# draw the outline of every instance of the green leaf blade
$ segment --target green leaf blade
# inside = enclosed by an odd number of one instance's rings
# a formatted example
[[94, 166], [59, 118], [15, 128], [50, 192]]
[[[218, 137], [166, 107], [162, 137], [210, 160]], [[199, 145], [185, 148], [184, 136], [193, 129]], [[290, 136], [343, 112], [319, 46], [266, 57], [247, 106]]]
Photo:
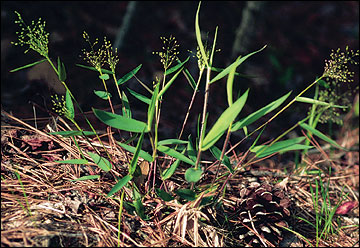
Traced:
[[66, 80], [66, 71], [64, 63], [61, 62], [59, 56], [58, 59], [58, 77], [61, 82], [67, 81]]
[[321, 139], [342, 150], [348, 151], [348, 149], [343, 147], [339, 145], [333, 140], [322, 133], [316, 129], [315, 129], [307, 124], [305, 123], [300, 123], [300, 126], [304, 129], [310, 132]]
[[234, 132], [244, 127], [249, 125], [257, 120], [263, 116], [267, 114], [275, 109], [281, 105], [288, 97], [291, 93], [291, 90], [290, 92], [278, 99], [274, 101], [262, 108], [251, 114], [245, 118], [237, 122], [232, 125], [231, 132]]
[[121, 188], [127, 184], [132, 178], [132, 176], [130, 175], [126, 175], [126, 176], [119, 180], [117, 183], [110, 191], [107, 195], [107, 197], [110, 197], [111, 196], [120, 190], [121, 190]]
[[175, 145], [182, 144], [188, 144], [188, 141], [181, 140], [177, 139], [168, 139], [164, 140], [160, 141], [159, 140], [158, 145], [172, 145], [177, 144]]
[[266, 48], [266, 45], [260, 49], [249, 54], [239, 59], [238, 59], [221, 72], [216, 76], [209, 82], [210, 84], [214, 83], [214, 82], [219, 80], [224, 77], [228, 74], [229, 74], [232, 69], [237, 67], [241, 64], [248, 58], [253, 55], [261, 51]]
[[189, 182], [190, 183], [194, 183], [198, 182], [201, 178], [203, 172], [200, 168], [194, 169], [196, 168], [190, 168], [186, 170], [185, 175], [185, 180]]
[[[220, 160], [221, 154], [221, 150], [215, 146], [212, 146], [210, 149], [210, 151], [217, 160]], [[231, 173], [235, 172], [234, 171], [230, 162], [230, 159], [225, 155], [224, 155], [222, 163], [226, 166]]]
[[70, 181], [78, 181], [91, 180], [100, 178], [100, 175], [89, 175], [87, 176], [83, 176], [79, 178], [72, 180]]
[[132, 95], [139, 100], [149, 105], [151, 103], [151, 99], [149, 99], [149, 98], [134, 91], [128, 88], [127, 88], [128, 90], [131, 94]]
[[122, 130], [130, 132], [134, 132], [141, 133], [147, 126], [147, 124], [143, 122], [133, 119], [119, 115], [93, 108], [93, 111], [95, 115], [99, 120], [112, 127]]
[[188, 57], [185, 61], [181, 62], [181, 61], [176, 65], [172, 67], [167, 70], [166, 69], [165, 75], [168, 75], [176, 71], [180, 68], [188, 61], [190, 57]]
[[174, 191], [174, 193], [183, 199], [190, 201], [194, 201], [196, 198], [196, 194], [193, 190], [187, 189], [181, 189]]
[[159, 93], [158, 96], [159, 99], [167, 90], [175, 80], [181, 71], [182, 71], [183, 67], [169, 80], [168, 84], [167, 82], [166, 84]]
[[69, 116], [67, 116], [71, 119], [74, 119], [75, 113], [73, 104], [69, 91], [70, 90], [66, 90], [65, 102], [65, 106], [68, 112]]
[[180, 153], [175, 150], [165, 146], [159, 145], [158, 148], [159, 151], [164, 153], [170, 156], [178, 159], [182, 161], [195, 166], [195, 162], [190, 159], [184, 155]]
[[216, 143], [217, 141], [229, 127], [231, 124], [235, 119], [242, 109], [247, 99], [249, 90], [249, 88], [236, 102], [225, 110], [221, 115], [208, 133], [205, 137], [201, 145], [201, 150], [204, 151], [208, 149]]
[[[74, 64], [77, 66], [90, 70], [97, 72], [99, 72], [96, 68], [80, 64]], [[103, 69], [101, 69], [101, 72], [107, 74], [111, 74], [111, 75], [115, 73], [109, 70]]]
[[118, 86], [119, 85], [123, 84], [129, 80], [133, 77], [135, 76], [135, 75], [140, 69], [142, 65], [141, 63], [139, 66], [138, 66], [134, 69], [128, 73], [126, 74], [121, 78], [117, 81]]
[[95, 161], [93, 162], [99, 166], [99, 168], [100, 168], [106, 172], [110, 171], [112, 168], [112, 164], [106, 159], [102, 157], [95, 153], [89, 152], [86, 153]]
[[135, 173], [137, 165], [137, 163], [140, 151], [141, 151], [142, 144], [143, 142], [144, 132], [142, 132], [139, 138], [135, 151], [133, 158], [132, 158], [129, 170], [129, 174], [132, 175]]
[[[142, 150], [139, 151], [139, 156], [145, 160], [149, 162], [152, 162], [152, 156], [148, 153]], [[137, 148], [126, 144], [125, 144], [118, 142], [117, 142], [119, 145], [120, 146], [124, 149], [132, 153], [135, 153], [136, 149]]]
[[175, 198], [170, 195], [170, 194], [163, 190], [159, 188], [155, 188], [155, 190], [158, 196], [163, 200], [167, 202], [170, 201], [174, 199]]
[[108, 97], [112, 98], [111, 97], [113, 96], [109, 93], [104, 91], [98, 91], [94, 90], [95, 95], [96, 95], [102, 99], [104, 100], [108, 100]]
[[104, 73], [106, 74], [99, 75], [99, 78], [103, 80], [108, 80], [110, 78], [108, 74]]
[[88, 161], [85, 159], [72, 159], [68, 160], [65, 160], [55, 161], [56, 163], [69, 164], [88, 164]]
[[64, 137], [68, 137], [80, 135], [90, 136], [92, 135], [96, 135], [96, 133], [88, 131], [61, 131], [57, 132], [51, 132], [47, 134], [54, 135], [60, 135]]
[[14, 69], [9, 72], [17, 72], [17, 71], [31, 67], [44, 62], [48, 60], [46, 59], [42, 59], [42, 60], [34, 62], [30, 64]]
[[156, 107], [158, 99], [158, 95], [160, 86], [160, 84], [158, 83], [155, 88], [154, 92], [152, 96], [150, 105], [148, 106], [147, 123], [147, 131], [150, 131], [152, 126], [152, 122], [154, 117]]
[[299, 144], [299, 143], [304, 141], [306, 137], [296, 137], [298, 138], [289, 139], [284, 141], [280, 141], [275, 143], [270, 146], [263, 145], [255, 146], [249, 150], [256, 153], [256, 157], [261, 158], [278, 152], [282, 152], [294, 150], [300, 150], [305, 149], [312, 148], [312, 146], [308, 146]]
[[[170, 178], [175, 172], [178, 166], [179, 165], [181, 160], [177, 159], [176, 161], [171, 164], [169, 168], [165, 169], [161, 174], [161, 176], [162, 180], [166, 180]], [[185, 153], [185, 149], [180, 153], [183, 154]]]

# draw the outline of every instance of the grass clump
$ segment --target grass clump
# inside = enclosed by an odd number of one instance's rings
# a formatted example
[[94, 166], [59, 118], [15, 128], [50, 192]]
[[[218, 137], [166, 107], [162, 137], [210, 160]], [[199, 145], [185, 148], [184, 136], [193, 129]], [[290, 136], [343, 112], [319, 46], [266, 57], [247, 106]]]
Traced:
[[[21, 30], [18, 34], [18, 41], [13, 45], [28, 46], [26, 51], [33, 50], [41, 55], [44, 59], [13, 70], [13, 72], [42, 63], [49, 63], [56, 73], [66, 89], [66, 96], [53, 96], [54, 110], [73, 123], [77, 130], [71, 130], [48, 133], [53, 136], [70, 137], [76, 145], [78, 151], [76, 159], [55, 160], [59, 164], [90, 166], [96, 164], [97, 170], [84, 170], [89, 173], [77, 178], [73, 175], [72, 184], [93, 180], [99, 183], [107, 180], [106, 199], [118, 201], [117, 245], [121, 246], [122, 223], [124, 219], [124, 210], [135, 213], [144, 221], [150, 221], [152, 217], [146, 207], [149, 199], [160, 199], [162, 205], [173, 201], [178, 210], [173, 230], [184, 239], [186, 235], [187, 221], [186, 212], [193, 223], [193, 241], [195, 245], [204, 244], [204, 238], [199, 235], [198, 223], [206, 219], [200, 210], [209, 206], [225, 205], [226, 198], [227, 183], [238, 176], [249, 166], [275, 154], [301, 150], [305, 156], [307, 150], [316, 147], [309, 144], [312, 135], [337, 148], [346, 150], [329, 137], [315, 128], [331, 108], [348, 108], [335, 102], [339, 99], [330, 100], [324, 91], [318, 91], [321, 84], [327, 86], [330, 93], [335, 83], [327, 84], [325, 78], [328, 82], [345, 83], [351, 82], [354, 74], [348, 68], [348, 64], [358, 64], [354, 59], [360, 54], [346, 48], [344, 53], [338, 50], [332, 52], [329, 60], [326, 60], [323, 74], [285, 104], [292, 91], [247, 116], [242, 116], [241, 112], [247, 101], [252, 95], [250, 89], [235, 93], [233, 85], [236, 81], [238, 67], [251, 57], [261, 53], [265, 49], [266, 45], [256, 51], [239, 57], [228, 66], [220, 70], [213, 66], [218, 27], [216, 28], [211, 49], [202, 42], [199, 21], [200, 3], [195, 18], [195, 32], [197, 45], [198, 79], [194, 79], [187, 69], [188, 58], [184, 60], [180, 59], [179, 45], [173, 36], [160, 38], [163, 43], [162, 51], [152, 53], [159, 56], [164, 70], [161, 77], [150, 83], [145, 83], [137, 79], [149, 94], [142, 95], [132, 90], [126, 91], [123, 86], [141, 69], [141, 64], [120, 78], [115, 72], [119, 59], [116, 51], [105, 37], [102, 45], [98, 49], [99, 39], [91, 42], [88, 34], [84, 31], [83, 38], [90, 45], [90, 50], [82, 50], [82, 56], [87, 65], [78, 64], [79, 67], [97, 72], [105, 91], [93, 90], [98, 97], [109, 102], [111, 112], [93, 108], [92, 112], [99, 120], [108, 126], [109, 145], [105, 145], [101, 138], [80, 107], [66, 82], [67, 75], [65, 66], [59, 57], [56, 64], [50, 59], [48, 48], [48, 34], [45, 30], [45, 23], [40, 20], [27, 27], [20, 14], [16, 12]], [[194, 91], [180, 134], [172, 139], [160, 140], [158, 132], [161, 121], [161, 108], [165, 103], [163, 97], [180, 75], [184, 75]], [[311, 106], [309, 115], [286, 130], [268, 144], [258, 144], [259, 138], [267, 125], [295, 102], [307, 103]], [[208, 123], [208, 104], [212, 84], [221, 82], [226, 77], [227, 107], [213, 123]], [[195, 97], [201, 81], [205, 81], [205, 91], [202, 111], [199, 115], [199, 123], [196, 137], [181, 138]], [[316, 228], [316, 243], [333, 230], [332, 221], [336, 207], [328, 211], [328, 189], [320, 184], [325, 208], [316, 212], [316, 225], [310, 224]], [[259, 133], [240, 161], [232, 161], [228, 154], [245, 139], [250, 139], [254, 133]], [[147, 104], [145, 120], [134, 119], [127, 94], [131, 94], [138, 100]], [[114, 97], [108, 91], [108, 81], [113, 81], [121, 104], [121, 114], [117, 113], [113, 106]], [[248, 127], [262, 117], [283, 106], [264, 123], [250, 133]], [[87, 131], [80, 127], [74, 118], [76, 107], [92, 131]], [[243, 130], [244, 138], [228, 150], [231, 134]], [[282, 138], [296, 127], [308, 132], [304, 136], [288, 139]], [[209, 150], [215, 158], [215, 170], [202, 160], [202, 154]], [[128, 133], [129, 139], [115, 140], [110, 129]], [[314, 208], [318, 207], [318, 182], [316, 181], [316, 191], [311, 190]], [[312, 86], [316, 86], [316, 94], [312, 99], [303, 96]], [[123, 150], [124, 158], [121, 165], [112, 150]], [[151, 146], [151, 152], [143, 149], [144, 139], [148, 139]], [[175, 189], [171, 180], [178, 180], [180, 174], [182, 182]], [[80, 139], [88, 144], [87, 150], [79, 144]], [[253, 233], [258, 234], [257, 227], [251, 225]], [[96, 136], [97, 144], [87, 136]], [[277, 192], [270, 187], [267, 192]], [[267, 243], [260, 237], [261, 245]], [[218, 142], [225, 136], [224, 143]], [[165, 218], [173, 215], [169, 212]], [[205, 79], [201, 80], [204, 73]]]

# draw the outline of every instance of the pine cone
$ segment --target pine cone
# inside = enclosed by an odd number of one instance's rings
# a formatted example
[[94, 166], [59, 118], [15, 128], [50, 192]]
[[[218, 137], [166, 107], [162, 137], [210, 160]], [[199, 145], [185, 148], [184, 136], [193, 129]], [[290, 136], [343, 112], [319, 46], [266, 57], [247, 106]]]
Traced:
[[[265, 243], [264, 238], [273, 244], [277, 245], [282, 239], [282, 228], [275, 225], [277, 224], [282, 226], [289, 227], [286, 221], [290, 215], [289, 207], [290, 205], [290, 199], [287, 197], [282, 189], [265, 183], [261, 184], [253, 181], [248, 187], [243, 188], [240, 192], [241, 199], [238, 205], [239, 217], [241, 224], [238, 230], [240, 239], [245, 241], [249, 245], [253, 246], [262, 245], [266, 246]], [[257, 236], [251, 229], [258, 233]], [[260, 239], [258, 235], [263, 238]]]

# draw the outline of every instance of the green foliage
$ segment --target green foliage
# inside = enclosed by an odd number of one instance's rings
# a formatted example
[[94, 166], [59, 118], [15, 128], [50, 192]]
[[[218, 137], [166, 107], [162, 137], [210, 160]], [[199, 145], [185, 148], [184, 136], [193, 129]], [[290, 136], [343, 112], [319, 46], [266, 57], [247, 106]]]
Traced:
[[343, 195], [344, 186], [342, 189], [340, 200], [333, 208], [330, 199], [329, 191], [330, 185], [330, 178], [325, 185], [321, 179], [321, 175], [320, 171], [318, 176], [321, 180], [315, 179], [315, 190], [313, 187], [312, 183], [309, 181], [312, 203], [313, 201], [313, 206], [315, 213], [315, 223], [311, 223], [311, 222], [303, 218], [299, 217], [298, 218], [306, 222], [316, 230], [316, 247], [318, 247], [320, 239], [323, 238], [327, 239], [330, 234], [334, 234], [336, 229], [335, 225], [333, 224], [333, 220], [336, 210], [349, 193]]
[[201, 178], [203, 171], [200, 169], [191, 168], [187, 169], [185, 173], [185, 177], [186, 181], [191, 182], [189, 183], [194, 183], [198, 182]]
[[[266, 45], [260, 49], [245, 55], [240, 56], [228, 66], [220, 65], [221, 69], [212, 66], [215, 52], [218, 28], [215, 29], [212, 46], [208, 46], [207, 42], [203, 42], [199, 22], [200, 2], [195, 17], [196, 57], [199, 68], [198, 79], [194, 79], [187, 68], [190, 57], [180, 61], [179, 45], [173, 36], [160, 38], [163, 43], [162, 51], [152, 53], [159, 56], [164, 70], [161, 77], [152, 82], [143, 82], [134, 76], [142, 69], [142, 63], [119, 78], [115, 70], [119, 60], [117, 51], [105, 37], [103, 44], [98, 47], [99, 39], [91, 42], [88, 34], [84, 32], [83, 37], [90, 46], [90, 50], [82, 50], [82, 56], [87, 65], [76, 64], [82, 68], [97, 72], [95, 79], [103, 84], [105, 91], [94, 90], [95, 94], [101, 98], [109, 101], [111, 112], [92, 108], [94, 115], [110, 128], [121, 130], [130, 136], [127, 141], [115, 142], [127, 151], [126, 158], [127, 171], [122, 178], [118, 178], [114, 172], [120, 168], [113, 165], [112, 156], [108, 153], [109, 149], [103, 145], [102, 141], [82, 110], [66, 83], [67, 75], [65, 66], [58, 56], [56, 67], [49, 56], [48, 45], [48, 34], [45, 30], [45, 22], [32, 22], [31, 26], [26, 26], [19, 13], [16, 12], [21, 30], [18, 34], [18, 41], [13, 45], [28, 46], [27, 52], [30, 48], [45, 58], [10, 71], [14, 72], [45, 62], [49, 63], [66, 89], [65, 96], [52, 96], [53, 108], [56, 113], [64, 116], [74, 124], [77, 130], [54, 132], [49, 134], [72, 138], [80, 152], [81, 158], [57, 161], [64, 164], [89, 164], [84, 154], [88, 154], [98, 167], [114, 177], [115, 184], [106, 196], [111, 197], [125, 187], [133, 193], [125, 196], [130, 199], [124, 202], [124, 190], [122, 191], [120, 216], [123, 204], [126, 209], [134, 211], [143, 219], [147, 219], [139, 184], [134, 184], [142, 172], [139, 163], [139, 157], [151, 163], [155, 176], [159, 174], [163, 181], [170, 180], [175, 173], [186, 170], [183, 175], [187, 185], [174, 191], [177, 196], [186, 201], [195, 201], [196, 197], [213, 190], [221, 191], [227, 183], [219, 180], [217, 173], [212, 184], [202, 188], [195, 186], [206, 173], [201, 160], [202, 153], [209, 149], [218, 162], [218, 166], [225, 165], [231, 176], [240, 170], [227, 154], [231, 135], [241, 129], [246, 133], [244, 138], [249, 138], [255, 133], [261, 130], [248, 149], [256, 155], [240, 166], [248, 166], [255, 157], [260, 158], [274, 154], [311, 148], [304, 137], [300, 137], [278, 141], [294, 128], [299, 127], [339, 149], [344, 149], [333, 140], [315, 128], [329, 110], [347, 108], [349, 104], [339, 102], [339, 98], [333, 97], [334, 82], [350, 83], [354, 74], [348, 68], [348, 64], [358, 64], [354, 58], [360, 54], [348, 49], [343, 53], [338, 50], [332, 53], [330, 60], [326, 60], [323, 74], [302, 91], [264, 123], [248, 134], [249, 126], [281, 106], [290, 97], [291, 91], [258, 110], [236, 121], [249, 98], [258, 96], [249, 95], [249, 88], [237, 99], [233, 99], [234, 95], [241, 95], [233, 90], [238, 76], [247, 77], [237, 71], [238, 67], [248, 59], [264, 50]], [[205, 82], [203, 109], [199, 116], [194, 146], [189, 135], [187, 141], [181, 140], [181, 136], [159, 141], [158, 129], [161, 124], [161, 110], [166, 101], [164, 96], [170, 87], [177, 83], [183, 75], [194, 91], [193, 99], [198, 91], [200, 83]], [[267, 145], [256, 145], [266, 126], [275, 118], [295, 102], [302, 104], [312, 104], [307, 124], [302, 121], [297, 123]], [[220, 115], [211, 128], [207, 129], [207, 117], [213, 114], [207, 108], [213, 83], [226, 77], [227, 107]], [[134, 119], [130, 107], [132, 99], [128, 99], [123, 88], [138, 100], [147, 103], [146, 122]], [[103, 150], [90, 144], [95, 152], [87, 152], [77, 144], [76, 139], [80, 135], [84, 136], [89, 142], [88, 135], [95, 135]], [[108, 92], [109, 82], [117, 89], [122, 109], [122, 115], [115, 113], [112, 102], [116, 99]], [[147, 96], [139, 94], [124, 85], [133, 77], [149, 92]], [[77, 112], [85, 119], [92, 131], [83, 131], [75, 120], [75, 106]], [[155, 188], [156, 193], [163, 201], [170, 201], [174, 199], [170, 193], [160, 188]], [[76, 181], [99, 179], [102, 175], [86, 175], [71, 181]], [[313, 99], [302, 95], [316, 84], [316, 93]], [[142, 145], [147, 138], [151, 147], [146, 152]], [[217, 145], [226, 132], [226, 136], [220, 150]], [[206, 197], [201, 205], [218, 198]], [[313, 202], [318, 203], [317, 192], [313, 192]], [[333, 217], [333, 212], [329, 212], [326, 222]], [[136, 147], [130, 144], [138, 139]], [[163, 171], [159, 164], [167, 165]], [[326, 190], [322, 198], [327, 201]], [[165, 159], [157, 153], [165, 153]], [[154, 196], [153, 191], [146, 193]], [[202, 80], [203, 71], [206, 78]], [[327, 90], [319, 90], [320, 86]], [[186, 125], [186, 118], [182, 127]], [[215, 72], [216, 76], [211, 75]]]
[[208, 149], [214, 145], [218, 139], [222, 136], [226, 129], [228, 129], [231, 124], [235, 119], [238, 115], [244, 106], [247, 99], [249, 90], [247, 90], [236, 102], [225, 110], [207, 134], [204, 139], [201, 148], [204, 151]]

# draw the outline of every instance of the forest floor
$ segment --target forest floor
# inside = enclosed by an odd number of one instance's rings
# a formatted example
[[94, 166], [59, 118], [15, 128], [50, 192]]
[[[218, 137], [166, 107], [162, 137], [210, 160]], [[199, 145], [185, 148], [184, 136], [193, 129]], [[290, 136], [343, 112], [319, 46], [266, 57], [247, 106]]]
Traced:
[[[305, 156], [302, 164], [298, 164], [279, 155], [256, 161], [247, 168], [241, 168], [228, 180], [224, 193], [217, 199], [221, 204], [199, 204], [199, 199], [214, 195], [210, 192], [192, 201], [185, 201], [178, 198], [166, 202], [155, 193], [152, 186], [161, 187], [171, 192], [189, 186], [183, 177], [186, 166], [181, 164], [170, 179], [162, 181], [157, 172], [155, 181], [148, 175], [138, 185], [141, 192], [145, 194], [143, 200], [145, 218], [141, 219], [131, 205], [131, 190], [126, 188], [121, 221], [119, 225], [120, 196], [105, 197], [115, 182], [109, 173], [105, 173], [91, 163], [87, 165], [61, 164], [55, 162], [66, 158], [79, 156], [76, 146], [71, 139], [56, 135], [48, 135], [50, 125], [43, 129], [38, 129], [2, 111], [1, 144], [1, 243], [3, 247], [36, 246], [60, 246], [64, 247], [81, 246], [214, 246], [245, 245], [245, 240], [239, 239], [238, 227], [242, 225], [237, 214], [240, 198], [240, 191], [254, 181], [281, 186], [291, 202], [289, 208], [291, 215], [287, 220], [289, 228], [298, 234], [283, 230], [280, 240], [282, 246], [317, 246], [344, 246], [351, 247], [359, 244], [359, 209], [358, 205], [359, 189], [359, 127], [354, 121], [355, 117], [350, 112], [336, 142], [351, 151], [331, 150], [325, 146], [309, 151]], [[313, 224], [317, 222], [309, 184], [315, 187], [316, 182], [322, 182], [327, 191], [331, 210], [342, 200], [338, 211], [331, 220], [333, 231], [317, 240], [316, 229], [298, 217], [302, 218]], [[113, 170], [120, 177], [127, 174], [126, 157], [131, 153], [126, 153], [119, 147], [104, 140], [112, 140], [112, 131], [102, 138], [116, 164]], [[196, 185], [197, 190], [208, 187], [215, 175], [216, 161], [202, 161], [207, 167], [205, 175]], [[234, 152], [230, 160], [235, 164], [242, 164], [247, 154]], [[99, 180], [71, 181], [85, 174], [101, 174]], [[92, 149], [80, 136], [77, 141], [83, 151]], [[57, 125], [58, 130], [69, 130], [68, 125], [60, 119]], [[262, 238], [267, 246], [275, 246], [280, 245]], [[169, 165], [170, 160], [163, 159], [162, 170]], [[225, 174], [227, 170], [225, 166], [221, 166], [219, 175]], [[217, 190], [226, 179], [220, 177]], [[220, 220], [218, 216], [227, 216], [227, 220]], [[97, 140], [89, 140], [96, 146]], [[320, 205], [324, 203], [320, 194]]]

